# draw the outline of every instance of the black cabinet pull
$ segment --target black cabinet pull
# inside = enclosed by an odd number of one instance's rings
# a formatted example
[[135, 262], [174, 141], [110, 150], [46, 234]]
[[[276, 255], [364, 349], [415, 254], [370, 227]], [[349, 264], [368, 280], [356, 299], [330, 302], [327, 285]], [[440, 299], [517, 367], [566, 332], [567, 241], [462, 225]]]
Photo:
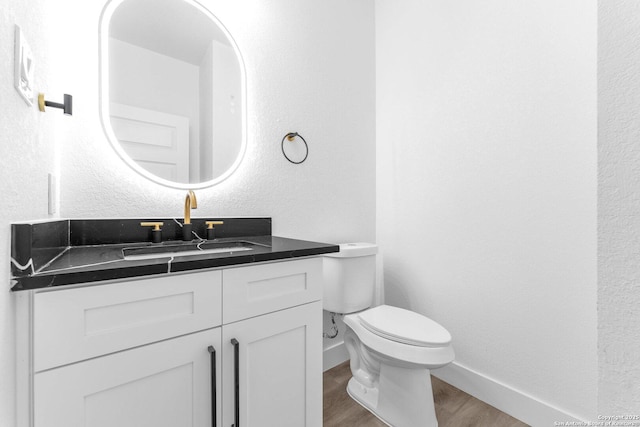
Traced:
[[217, 404], [216, 406], [217, 398], [217, 388], [216, 381], [217, 383], [216, 372], [216, 349], [212, 346], [208, 346], [208, 352], [210, 353], [211, 373], [211, 398], [212, 420], [212, 427], [217, 427]]
[[240, 427], [239, 420], [240, 416], [239, 397], [240, 399], [239, 392], [239, 343], [237, 339], [231, 338], [231, 343], [234, 347], [234, 379], [235, 407], [235, 424], [232, 424], [232, 427]]

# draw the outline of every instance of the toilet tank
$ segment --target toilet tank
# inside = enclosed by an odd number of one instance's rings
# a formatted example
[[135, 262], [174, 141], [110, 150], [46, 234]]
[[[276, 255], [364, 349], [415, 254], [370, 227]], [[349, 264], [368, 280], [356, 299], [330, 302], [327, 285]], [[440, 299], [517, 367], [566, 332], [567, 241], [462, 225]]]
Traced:
[[323, 262], [324, 288], [323, 297], [323, 310], [338, 313], [350, 313], [363, 310], [372, 305], [376, 279], [375, 281], [377, 245], [369, 243], [346, 243], [340, 245], [340, 252], [325, 254]]

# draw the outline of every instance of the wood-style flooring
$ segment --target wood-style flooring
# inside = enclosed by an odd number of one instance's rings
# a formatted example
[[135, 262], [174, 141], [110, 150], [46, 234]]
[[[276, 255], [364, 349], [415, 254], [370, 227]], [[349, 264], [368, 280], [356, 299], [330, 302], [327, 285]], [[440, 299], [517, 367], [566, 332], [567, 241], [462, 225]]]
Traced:
[[[434, 395], [435, 409], [439, 427], [527, 427], [527, 425], [462, 391], [432, 376], [432, 384]], [[325, 372], [323, 376], [324, 389], [323, 394], [323, 427], [385, 427], [387, 426], [368, 411], [350, 398], [346, 391], [347, 383], [351, 376], [349, 364], [346, 362]]]

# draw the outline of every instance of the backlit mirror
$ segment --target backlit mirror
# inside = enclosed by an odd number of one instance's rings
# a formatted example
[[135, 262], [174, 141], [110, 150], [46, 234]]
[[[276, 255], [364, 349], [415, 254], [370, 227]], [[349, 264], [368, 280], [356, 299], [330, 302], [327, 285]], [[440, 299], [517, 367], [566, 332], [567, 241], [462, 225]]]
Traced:
[[159, 183], [177, 188], [202, 188], [222, 181], [238, 167], [245, 150], [245, 89], [244, 66], [235, 42], [220, 21], [198, 2], [189, 0], [111, 0], [104, 8], [100, 23], [101, 63], [101, 114], [105, 132], [119, 155], [139, 173]]

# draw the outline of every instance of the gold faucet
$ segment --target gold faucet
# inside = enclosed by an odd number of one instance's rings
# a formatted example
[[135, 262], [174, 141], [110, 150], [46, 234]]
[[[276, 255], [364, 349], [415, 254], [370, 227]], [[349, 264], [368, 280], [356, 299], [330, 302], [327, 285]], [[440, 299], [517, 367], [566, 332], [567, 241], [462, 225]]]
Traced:
[[195, 193], [191, 190], [189, 190], [187, 195], [185, 199], [184, 212], [184, 224], [191, 224], [191, 209], [197, 209], [197, 201]]

